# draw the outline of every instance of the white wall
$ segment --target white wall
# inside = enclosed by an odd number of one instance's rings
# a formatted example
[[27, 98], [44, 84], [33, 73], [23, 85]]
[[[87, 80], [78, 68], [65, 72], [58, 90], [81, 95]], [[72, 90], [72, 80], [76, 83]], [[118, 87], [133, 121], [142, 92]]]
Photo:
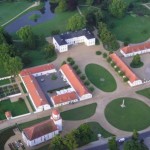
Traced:
[[60, 133], [59, 132], [57, 129], [56, 131], [52, 132], [42, 136], [42, 137], [37, 138], [31, 141], [27, 139], [27, 138], [23, 132], [22, 131], [22, 136], [23, 140], [27, 145], [27, 146], [31, 147], [39, 144], [51, 139], [56, 135]]

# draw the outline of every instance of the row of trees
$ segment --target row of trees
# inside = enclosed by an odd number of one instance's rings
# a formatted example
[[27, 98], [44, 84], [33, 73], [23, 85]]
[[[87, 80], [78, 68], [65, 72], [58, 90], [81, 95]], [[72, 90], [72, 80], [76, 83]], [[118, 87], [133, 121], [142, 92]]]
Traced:
[[[123, 150], [148, 150], [148, 147], [144, 144], [144, 140], [142, 138], [140, 141], [139, 136], [139, 135], [137, 131], [134, 130], [133, 133], [131, 140], [128, 140], [128, 141], [124, 143], [123, 148]], [[109, 149], [110, 150], [119, 150], [117, 142], [115, 137], [113, 137], [108, 141]]]
[[89, 143], [90, 142], [93, 135], [93, 133], [89, 125], [87, 124], [83, 124], [81, 125], [76, 129], [71, 132], [72, 133], [67, 134], [63, 137], [62, 137], [59, 135], [54, 137], [51, 142], [50, 145], [49, 149], [52, 150], [73, 150], [78, 147]]
[[5, 32], [3, 28], [0, 28], [0, 63], [3, 68], [5, 68], [5, 72], [6, 70], [7, 74], [12, 75], [17, 75], [22, 68], [23, 66], [22, 62], [20, 58], [20, 57], [17, 56], [15, 48], [13, 45], [13, 42], [10, 35], [6, 32]]

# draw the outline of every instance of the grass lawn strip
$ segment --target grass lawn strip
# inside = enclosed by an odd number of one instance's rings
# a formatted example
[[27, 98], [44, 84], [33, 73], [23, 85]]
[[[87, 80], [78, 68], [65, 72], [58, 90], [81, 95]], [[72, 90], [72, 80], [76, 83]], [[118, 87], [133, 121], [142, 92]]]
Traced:
[[29, 111], [24, 101], [17, 101], [12, 103], [10, 100], [11, 99], [7, 99], [0, 102], [0, 113], [1, 111], [0, 116], [0, 120], [6, 119], [5, 114], [6, 111], [11, 111], [13, 117], [20, 115], [22, 115], [28, 113], [29, 113]]
[[10, 2], [1, 2], [0, 5], [0, 25], [1, 25], [8, 21], [20, 13], [24, 10], [31, 5], [32, 5], [32, 3], [28, 1], [24, 0], [20, 0], [22, 1]]
[[66, 111], [62, 112], [61, 115], [62, 119], [65, 120], [81, 120], [86, 119], [90, 117], [95, 114], [96, 109], [97, 105], [96, 103], [92, 103], [92, 104], [87, 105], [73, 109]]
[[27, 93], [27, 91], [25, 87], [22, 82], [20, 84], [24, 93]]
[[148, 88], [138, 91], [135, 92], [146, 97], [149, 99], [150, 99], [150, 88]]
[[3, 79], [5, 80], [0, 80], [0, 86], [5, 85], [10, 83], [10, 80], [8, 79]]
[[26, 96], [27, 99], [33, 111], [35, 111], [35, 109], [33, 105], [29, 96]]
[[112, 92], [116, 90], [117, 86], [116, 82], [114, 78], [106, 69], [99, 65], [95, 64], [88, 64], [85, 69], [85, 72], [88, 78], [91, 82], [92, 83], [98, 88], [105, 92]]
[[[144, 103], [136, 99], [130, 98], [129, 98], [119, 98], [114, 100], [107, 105], [105, 109], [105, 116], [109, 123], [116, 127], [116, 128], [127, 131], [133, 131], [134, 129], [138, 131], [147, 128], [150, 124], [150, 116], [149, 118], [150, 111], [150, 107]], [[122, 108], [120, 105], [122, 104], [123, 100], [124, 99], [125, 101], [125, 108]]]

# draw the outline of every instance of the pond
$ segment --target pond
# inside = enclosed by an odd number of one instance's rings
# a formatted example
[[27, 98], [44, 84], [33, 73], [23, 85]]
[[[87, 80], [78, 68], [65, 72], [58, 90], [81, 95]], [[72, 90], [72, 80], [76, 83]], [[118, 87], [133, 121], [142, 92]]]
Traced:
[[50, 8], [50, 4], [49, 1], [45, 1], [45, 6], [42, 10], [38, 11], [40, 10], [31, 11], [23, 15], [15, 20], [9, 24], [5, 26], [5, 30], [10, 33], [13, 33], [17, 31], [22, 27], [28, 25], [32, 26], [36, 25], [40, 23], [42, 23], [51, 19], [55, 16], [53, 12], [52, 12]]

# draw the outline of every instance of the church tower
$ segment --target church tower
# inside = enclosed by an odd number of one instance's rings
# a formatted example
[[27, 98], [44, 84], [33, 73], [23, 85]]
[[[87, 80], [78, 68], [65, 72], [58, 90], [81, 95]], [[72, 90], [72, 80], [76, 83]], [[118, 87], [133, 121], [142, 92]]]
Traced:
[[53, 109], [52, 112], [51, 118], [54, 122], [57, 127], [58, 127], [59, 131], [62, 131], [62, 119], [58, 110], [57, 109]]

